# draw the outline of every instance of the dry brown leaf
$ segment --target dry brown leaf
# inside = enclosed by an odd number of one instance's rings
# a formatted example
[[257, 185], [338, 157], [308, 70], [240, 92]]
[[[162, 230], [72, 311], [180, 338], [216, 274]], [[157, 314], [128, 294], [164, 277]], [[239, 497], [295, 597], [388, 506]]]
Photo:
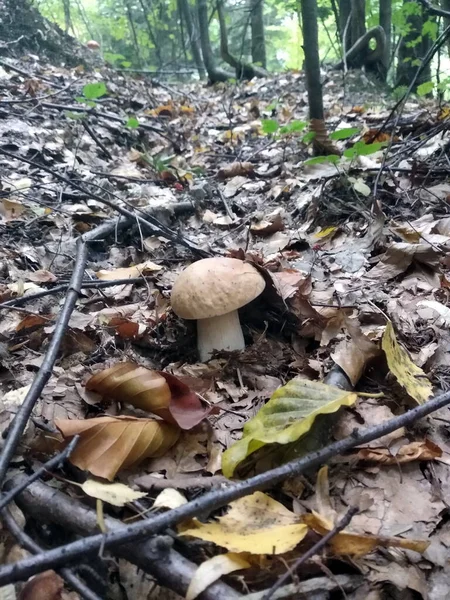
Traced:
[[402, 446], [395, 454], [388, 448], [362, 448], [354, 455], [360, 460], [372, 462], [387, 465], [406, 463], [418, 460], [433, 460], [442, 456], [442, 452], [441, 448], [430, 440], [426, 439], [425, 441], [415, 442]]
[[345, 324], [351, 336], [351, 340], [344, 340], [337, 345], [335, 351], [331, 356], [333, 360], [346, 374], [353, 386], [356, 385], [365, 369], [368, 362], [379, 354], [380, 351], [376, 344], [373, 342], [362, 333], [359, 323], [347, 318]]
[[61, 595], [64, 587], [64, 583], [61, 577], [53, 570], [49, 570], [35, 576], [26, 583], [17, 600], [61, 600]]
[[253, 174], [254, 169], [254, 165], [249, 162], [236, 162], [225, 167], [220, 169], [217, 174], [217, 178], [222, 181], [236, 176], [248, 176]]
[[212, 408], [204, 406], [197, 395], [185, 384], [174, 376], [168, 373], [150, 370], [130, 362], [117, 364], [96, 374], [87, 381], [86, 386], [87, 390], [96, 392], [107, 398], [120, 402], [126, 402], [138, 408], [156, 414], [168, 422], [185, 429], [190, 429], [196, 425], [211, 412]]
[[128, 468], [137, 464], [146, 458], [162, 456], [177, 441], [180, 431], [168, 423], [151, 419], [140, 419], [122, 416], [123, 417], [103, 417], [85, 420], [72, 420], [68, 419], [56, 420], [55, 424], [66, 440], [78, 434], [80, 439], [69, 460], [79, 468], [88, 471], [97, 476], [112, 480], [120, 469]]

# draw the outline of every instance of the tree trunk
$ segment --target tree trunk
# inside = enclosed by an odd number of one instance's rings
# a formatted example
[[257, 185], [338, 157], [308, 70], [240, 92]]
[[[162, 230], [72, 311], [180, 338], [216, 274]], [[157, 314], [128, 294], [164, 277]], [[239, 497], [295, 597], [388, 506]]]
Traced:
[[125, 0], [125, 5], [130, 31], [131, 32], [134, 44], [134, 48], [136, 56], [136, 63], [138, 67], [142, 67], [142, 62], [140, 53], [139, 49], [139, 45], [134, 21], [129, 0]]
[[220, 30], [220, 46], [222, 59], [236, 70], [236, 79], [247, 79], [249, 80], [255, 77], [266, 77], [267, 73], [265, 69], [249, 64], [243, 62], [237, 59], [229, 52], [227, 30], [223, 2], [223, 0], [217, 0], [217, 7]]
[[[396, 86], [403, 86], [408, 87], [416, 73], [420, 63], [429, 49], [432, 41], [428, 35], [422, 35], [422, 28], [424, 23], [427, 19], [428, 15], [421, 5], [421, 10], [420, 14], [408, 14], [407, 18], [407, 22], [410, 26], [410, 30], [407, 35], [402, 38], [400, 43], [399, 50], [397, 70]], [[417, 86], [431, 79], [431, 68], [429, 63], [424, 69], [420, 75], [417, 82]], [[414, 42], [421, 35], [421, 42], [414, 44]], [[415, 0], [404, 0], [404, 5]]]
[[198, 16], [199, 27], [201, 47], [203, 56], [204, 64], [206, 68], [210, 82], [215, 83], [228, 80], [234, 77], [233, 73], [224, 70], [216, 66], [210, 40], [209, 31], [209, 25], [207, 4], [207, 0], [196, 0]]
[[352, 47], [366, 32], [365, 19], [365, 0], [351, 0], [351, 27], [350, 25], [351, 33], [351, 43]]
[[152, 43], [153, 44], [159, 68], [161, 68], [163, 64], [159, 46], [156, 39], [152, 28], [151, 27], [150, 22], [148, 18], [148, 8], [144, 4], [144, 0], [139, 0], [140, 5], [143, 13], [149, 38]]
[[343, 48], [343, 53], [347, 52], [352, 45], [351, 40], [351, 0], [339, 0], [339, 27], [341, 34], [341, 41]]
[[[450, 13], [450, 0], [441, 0], [441, 8], [446, 11]], [[447, 41], [447, 52], [449, 57], [450, 57], [450, 35]], [[444, 17], [444, 24], [447, 28], [450, 24], [450, 18], [446, 17], [445, 19]]]
[[200, 79], [205, 79], [205, 70], [202, 57], [197, 33], [193, 18], [192, 17], [191, 9], [188, 0], [178, 0], [180, 5], [181, 11], [185, 22], [191, 48], [192, 55], [197, 68]]
[[391, 56], [391, 44], [392, 22], [392, 0], [379, 0], [379, 25], [384, 29], [386, 39], [385, 44], [385, 48], [384, 57], [383, 61], [387, 69], [389, 68]]
[[305, 57], [305, 67], [306, 83], [308, 96], [309, 112], [310, 119], [324, 120], [324, 115], [322, 89], [320, 73], [319, 51], [318, 40], [318, 27], [317, 0], [301, 0], [301, 9], [303, 29], [303, 46]]
[[251, 20], [252, 52], [252, 62], [259, 66], [266, 68], [267, 64], [265, 42], [264, 19], [263, 14], [264, 10], [264, 0], [250, 0]]

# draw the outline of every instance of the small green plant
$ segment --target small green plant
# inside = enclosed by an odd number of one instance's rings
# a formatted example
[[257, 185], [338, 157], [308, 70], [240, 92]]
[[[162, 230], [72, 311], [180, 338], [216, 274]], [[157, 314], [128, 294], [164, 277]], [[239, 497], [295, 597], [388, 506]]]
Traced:
[[76, 98], [77, 102], [86, 104], [88, 107], [92, 108], [96, 106], [96, 100], [100, 98], [106, 94], [107, 90], [106, 86], [104, 82], [93, 82], [85, 85], [82, 90], [83, 95]]
[[433, 91], [434, 87], [434, 82], [430, 81], [428, 81], [423, 83], [418, 86], [416, 91], [418, 96], [422, 97], [427, 95], [429, 94]]
[[134, 116], [130, 116], [127, 120], [125, 124], [126, 126], [127, 127], [131, 129], [136, 129], [139, 127], [139, 123], [138, 119]]

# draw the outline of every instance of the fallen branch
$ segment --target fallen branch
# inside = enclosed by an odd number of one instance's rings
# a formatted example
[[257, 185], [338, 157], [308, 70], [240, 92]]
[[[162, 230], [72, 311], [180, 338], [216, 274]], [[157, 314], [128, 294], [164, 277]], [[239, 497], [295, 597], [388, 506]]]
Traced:
[[447, 392], [403, 414], [378, 425], [360, 430], [355, 430], [351, 435], [320, 450], [266, 472], [237, 483], [232, 483], [227, 487], [212, 491], [180, 507], [126, 526], [105, 535], [98, 534], [45, 552], [38, 556], [29, 558], [11, 565], [7, 565], [0, 569], [0, 585], [21, 580], [46, 569], [58, 567], [87, 555], [97, 553], [101, 547], [114, 548], [118, 545], [136, 541], [158, 533], [185, 520], [206, 514], [244, 496], [280, 483], [284, 480], [318, 466], [358, 445], [373, 441], [402, 427], [410, 426], [420, 419], [450, 404], [450, 392]]
[[[114, 554], [129, 561], [154, 577], [158, 583], [184, 596], [191, 580], [198, 566], [172, 548], [172, 538], [165, 536], [159, 536], [139, 543], [121, 546], [113, 550]], [[87, 507], [81, 502], [41, 482], [36, 482], [27, 488], [17, 500], [17, 504], [24, 512], [39, 522], [55, 522], [62, 528], [84, 536], [98, 531], [97, 517], [95, 511]], [[219, 581], [208, 587], [201, 596], [201, 600], [236, 600], [241, 597], [239, 593], [225, 583]], [[106, 527], [111, 531], [123, 529], [124, 525], [120, 520], [105, 516]], [[27, 477], [21, 474], [16, 476], [7, 483], [9, 487], [16, 486]]]
[[[38, 554], [43, 551], [42, 547], [38, 544], [22, 530], [11, 514], [6, 508], [0, 514], [4, 522], [8, 529], [22, 547], [34, 554]], [[71, 587], [74, 590], [85, 600], [102, 600], [99, 596], [90, 589], [73, 571], [73, 570], [63, 566], [58, 572]]]

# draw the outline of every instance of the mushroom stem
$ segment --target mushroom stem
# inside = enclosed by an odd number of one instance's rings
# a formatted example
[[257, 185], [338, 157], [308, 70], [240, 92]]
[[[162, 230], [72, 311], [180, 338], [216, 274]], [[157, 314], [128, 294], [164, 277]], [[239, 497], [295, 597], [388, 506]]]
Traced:
[[219, 316], [197, 320], [197, 345], [201, 361], [204, 362], [210, 359], [213, 350], [225, 350], [229, 351], [236, 350], [242, 350], [246, 347], [239, 319], [238, 310], [233, 311]]

